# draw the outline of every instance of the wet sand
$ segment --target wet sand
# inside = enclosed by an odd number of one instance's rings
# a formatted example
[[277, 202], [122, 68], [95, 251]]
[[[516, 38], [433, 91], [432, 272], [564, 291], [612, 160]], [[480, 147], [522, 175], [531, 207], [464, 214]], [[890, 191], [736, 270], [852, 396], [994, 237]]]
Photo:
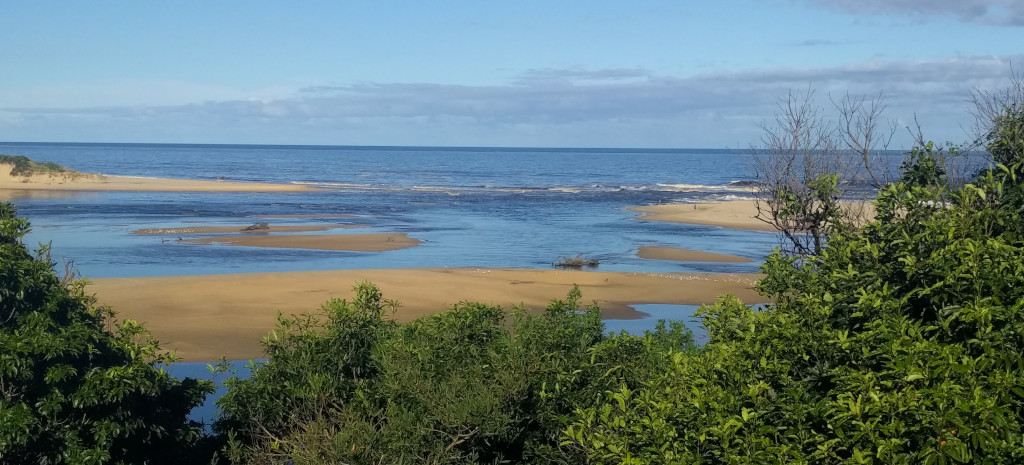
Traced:
[[606, 318], [638, 318], [643, 316], [626, 305], [647, 303], [692, 304], [712, 303], [722, 294], [732, 293], [747, 303], [763, 301], [752, 288], [761, 275], [741, 274], [636, 273], [514, 269], [433, 268], [429, 269], [356, 270], [100, 279], [92, 280], [87, 291], [96, 294], [100, 303], [112, 306], [120, 318], [128, 318], [143, 322], [166, 349], [172, 349], [186, 361], [208, 361], [226, 357], [230, 359], [247, 359], [263, 355], [258, 341], [274, 327], [277, 313], [294, 314], [314, 311], [329, 298], [353, 298], [353, 284], [368, 280], [379, 286], [385, 298], [398, 300], [402, 304], [392, 317], [401, 322], [444, 311], [448, 306], [461, 300], [476, 301], [511, 308], [520, 304], [539, 311], [552, 299], [564, 298], [573, 284], [580, 284], [585, 303], [598, 302]]
[[321, 250], [377, 252], [395, 250], [418, 246], [422, 242], [403, 233], [374, 233], [370, 234], [339, 234], [317, 235], [236, 235], [189, 239], [180, 242], [203, 245], [218, 244], [236, 246], [280, 248], [291, 248]]
[[146, 235], [177, 235], [200, 234], [230, 234], [234, 233], [243, 234], [261, 234], [287, 232], [312, 232], [343, 228], [353, 228], [364, 227], [367, 225], [343, 224], [332, 224], [328, 225], [269, 225], [264, 229], [245, 230], [246, 226], [195, 226], [172, 228], [139, 229], [132, 232], [133, 234]]
[[653, 246], [639, 247], [637, 257], [647, 259], [694, 262], [753, 262], [749, 258], [740, 256], [677, 248], [671, 247]]

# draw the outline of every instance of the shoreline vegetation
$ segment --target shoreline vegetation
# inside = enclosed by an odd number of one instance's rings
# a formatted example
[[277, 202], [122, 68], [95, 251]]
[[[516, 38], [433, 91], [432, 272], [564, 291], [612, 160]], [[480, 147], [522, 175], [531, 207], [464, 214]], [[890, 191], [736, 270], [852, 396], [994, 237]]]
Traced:
[[[4, 156], [0, 161], [0, 195], [5, 191], [125, 191], [154, 192], [307, 192], [320, 190], [310, 186], [303, 185], [211, 180], [180, 179], [108, 175], [78, 172], [56, 164], [35, 162], [23, 157]], [[28, 160], [28, 169], [24, 168], [25, 164], [8, 159], [23, 159]]]
[[654, 274], [640, 273], [526, 269], [431, 268], [424, 269], [349, 270], [95, 279], [90, 281], [86, 292], [93, 293], [101, 304], [113, 306], [119, 316], [141, 322], [166, 349], [173, 349], [185, 361], [210, 361], [225, 357], [238, 360], [260, 357], [262, 353], [259, 342], [275, 324], [278, 312], [286, 315], [306, 313], [332, 298], [353, 298], [351, 286], [357, 282], [371, 281], [389, 298], [402, 303], [390, 317], [402, 323], [442, 311], [459, 302], [470, 301], [500, 306], [508, 311], [519, 304], [537, 312], [577, 283], [587, 302], [597, 302], [605, 319], [638, 319], [646, 315], [631, 308], [631, 304], [658, 303], [695, 305], [715, 302], [719, 295], [732, 294], [748, 302], [762, 301], [753, 287], [761, 274], [669, 273]]

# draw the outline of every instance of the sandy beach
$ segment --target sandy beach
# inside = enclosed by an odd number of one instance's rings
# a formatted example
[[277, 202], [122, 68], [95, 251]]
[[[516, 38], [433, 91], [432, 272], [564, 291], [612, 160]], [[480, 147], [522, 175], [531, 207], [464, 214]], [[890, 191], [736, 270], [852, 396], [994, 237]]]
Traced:
[[643, 221], [660, 221], [715, 226], [736, 229], [768, 231], [777, 231], [772, 226], [755, 218], [757, 211], [755, 200], [737, 200], [733, 201], [712, 203], [669, 204], [632, 207], [630, 211], [645, 213], [635, 219]]
[[760, 274], [703, 274], [669, 273], [658, 274], [522, 269], [435, 269], [356, 270], [99, 279], [92, 280], [87, 291], [95, 294], [101, 304], [111, 305], [121, 318], [130, 318], [144, 323], [165, 349], [172, 349], [186, 361], [209, 361], [221, 358], [246, 359], [261, 356], [259, 341], [275, 325], [277, 313], [292, 314], [314, 311], [329, 298], [352, 298], [354, 283], [368, 280], [379, 286], [386, 298], [398, 300], [402, 305], [392, 318], [404, 321], [439, 312], [460, 300], [477, 301], [509, 308], [521, 304], [536, 310], [542, 309], [551, 299], [563, 298], [574, 283], [580, 285], [585, 303], [597, 302], [607, 318], [637, 318], [643, 316], [626, 305], [646, 303], [691, 304], [712, 303], [722, 294], [732, 293], [746, 302], [755, 303], [762, 300], [752, 288]]
[[650, 246], [645, 247], [640, 247], [637, 254], [638, 257], [646, 259], [697, 262], [753, 262], [750, 258], [740, 256], [677, 248], [672, 247]]
[[25, 176], [14, 176], [10, 174], [13, 164], [0, 164], [0, 190], [30, 191], [35, 190], [58, 191], [129, 191], [152, 192], [289, 192], [316, 191], [317, 189], [304, 185], [222, 181], [119, 176], [73, 172], [42, 173]]
[[403, 233], [373, 233], [371, 234], [339, 234], [317, 235], [237, 235], [190, 239], [186, 239], [181, 242], [204, 245], [217, 244], [235, 246], [307, 249], [318, 250], [347, 251], [378, 252], [403, 249], [417, 246], [422, 242]]

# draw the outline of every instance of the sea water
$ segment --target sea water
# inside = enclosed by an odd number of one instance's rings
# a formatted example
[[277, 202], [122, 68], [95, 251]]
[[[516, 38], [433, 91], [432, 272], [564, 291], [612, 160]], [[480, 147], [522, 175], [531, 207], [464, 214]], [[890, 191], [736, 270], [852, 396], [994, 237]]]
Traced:
[[[35, 227], [28, 241], [51, 242], [56, 259], [71, 258], [84, 276], [93, 278], [278, 271], [428, 267], [498, 267], [549, 268], [558, 257], [582, 254], [600, 259], [600, 270], [648, 272], [754, 272], [760, 259], [779, 243], [773, 234], [694, 225], [638, 221], [628, 206], [748, 198], [751, 175], [746, 155], [726, 150], [523, 149], [485, 148], [258, 146], [128, 144], [0, 144], [0, 152], [55, 162], [80, 171], [119, 175], [304, 184], [324, 189], [318, 192], [266, 193], [63, 192], [45, 196], [27, 195], [12, 200]], [[339, 232], [403, 232], [424, 242], [419, 247], [386, 252], [357, 252], [190, 245], [163, 237], [131, 234], [136, 229], [209, 225], [242, 227], [261, 221], [284, 224], [358, 223], [369, 227]], [[646, 260], [635, 257], [640, 246], [671, 246], [744, 256], [756, 260], [751, 263], [704, 263]], [[353, 218], [311, 218], [259, 219], [261, 215], [333, 214], [353, 214]]]

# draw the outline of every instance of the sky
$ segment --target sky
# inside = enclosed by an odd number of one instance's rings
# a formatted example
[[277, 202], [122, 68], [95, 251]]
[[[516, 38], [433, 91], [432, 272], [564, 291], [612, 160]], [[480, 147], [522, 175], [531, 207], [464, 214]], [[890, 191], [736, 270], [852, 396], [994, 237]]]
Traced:
[[745, 148], [761, 140], [760, 123], [773, 120], [779, 100], [792, 91], [812, 91], [826, 119], [836, 115], [831, 101], [844, 95], [882, 97], [887, 106], [884, 117], [898, 128], [891, 148], [908, 148], [913, 141], [906, 127], [918, 122], [928, 140], [960, 142], [968, 138], [970, 91], [1006, 88], [1013, 72], [1024, 69], [1024, 0], [734, 0], [394, 1], [350, 2], [328, 1], [31, 1], [0, 0], [0, 141], [568, 147]]

